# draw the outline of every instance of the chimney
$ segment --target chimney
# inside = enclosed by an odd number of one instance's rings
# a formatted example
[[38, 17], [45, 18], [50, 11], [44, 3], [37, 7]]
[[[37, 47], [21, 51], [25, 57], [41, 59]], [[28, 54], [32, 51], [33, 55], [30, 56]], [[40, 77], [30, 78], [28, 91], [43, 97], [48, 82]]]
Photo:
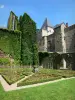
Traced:
[[66, 23], [66, 29], [68, 27], [68, 23]]

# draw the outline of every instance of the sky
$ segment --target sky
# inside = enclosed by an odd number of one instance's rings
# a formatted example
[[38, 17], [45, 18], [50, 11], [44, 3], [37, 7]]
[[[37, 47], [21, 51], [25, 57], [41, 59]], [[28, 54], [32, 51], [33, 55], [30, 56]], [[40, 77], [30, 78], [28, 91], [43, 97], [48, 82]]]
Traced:
[[6, 27], [7, 25], [8, 18], [11, 10], [12, 11], [19, 17], [19, 16], [24, 14], [25, 12], [29, 14], [32, 19], [36, 22], [37, 28], [41, 28], [42, 25], [45, 19], [45, 18], [49, 18], [48, 19], [51, 24], [51, 25], [56, 26], [54, 25], [59, 24], [63, 22], [66, 23], [68, 22], [69, 26], [73, 24], [75, 24], [75, 0], [0, 0], [0, 27]]

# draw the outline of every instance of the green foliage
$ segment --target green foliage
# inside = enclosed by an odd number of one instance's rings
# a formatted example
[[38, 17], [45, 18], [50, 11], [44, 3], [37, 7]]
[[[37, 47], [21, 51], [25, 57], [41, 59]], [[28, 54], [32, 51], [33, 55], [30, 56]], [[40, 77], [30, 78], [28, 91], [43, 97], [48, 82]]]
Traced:
[[48, 57], [50, 63], [53, 63], [53, 67], [56, 69], [57, 68], [57, 64], [60, 64], [61, 62], [62, 56], [60, 54], [56, 53], [43, 52], [39, 52], [39, 64], [41, 65], [44, 58]]
[[17, 84], [18, 88], [20, 86], [30, 85], [40, 83], [51, 81], [56, 80], [61, 78], [60, 75], [59, 77], [55, 77], [44, 79], [46, 78], [41, 79], [41, 78], [38, 80], [34, 80], [36, 81], [29, 79], [31, 80], [26, 80]]
[[14, 33], [10, 33], [9, 36], [9, 46], [10, 44], [9, 50], [10, 54], [14, 59], [19, 60], [20, 60], [20, 58], [21, 54], [20, 56], [21, 50], [21, 42], [20, 37], [21, 39], [21, 34], [17, 34], [17, 30], [14, 35]]
[[22, 53], [21, 51], [22, 58], [21, 58], [23, 65], [28, 65], [32, 64], [32, 54], [29, 50], [27, 43], [22, 41]]
[[19, 19], [18, 26], [18, 30], [23, 31], [21, 30], [22, 28], [22, 16], [20, 16]]
[[40, 99], [45, 100], [75, 100], [75, 79], [68, 79], [70, 80], [66, 80], [58, 82], [53, 83], [40, 86], [38, 86], [34, 88], [35, 87], [30, 88], [17, 90], [8, 92], [5, 92], [1, 84], [0, 85], [0, 99], [3, 100], [42, 100]]
[[[32, 66], [36, 65], [37, 67], [38, 63], [38, 51], [36, 39], [36, 23], [32, 20], [28, 14], [24, 13], [24, 15], [22, 16], [20, 16], [19, 21], [19, 23], [17, 17], [11, 10], [10, 15], [8, 22], [8, 28], [9, 29], [0, 29], [0, 33], [1, 37], [0, 36], [1, 40], [0, 38], [1, 44], [0, 42], [1, 46], [0, 49], [6, 53], [13, 57], [13, 59], [14, 59], [20, 62], [21, 59], [23, 65], [34, 65]], [[10, 29], [12, 29], [13, 25], [13, 16], [15, 16], [15, 19], [14, 26], [15, 24], [14, 28], [17, 29], [16, 27], [18, 26], [18, 30], [19, 30], [21, 31], [17, 31], [7, 30]], [[21, 33], [22, 31], [22, 35]]]
[[10, 65], [10, 62], [8, 58], [0, 58], [0, 65]]
[[18, 86], [22, 86], [27, 85], [39, 83], [50, 81], [62, 78], [73, 77], [75, 76], [75, 71], [67, 70], [57, 70], [45, 69], [43, 68], [38, 70], [40, 71], [36, 73], [32, 75], [34, 76], [32, 76], [23, 81], [19, 83], [18, 82]]
[[11, 84], [25, 77], [26, 76], [30, 75], [32, 72], [31, 73], [32, 69], [30, 68], [17, 68], [11, 67], [13, 68], [9, 67], [4, 67], [6, 68], [2, 67], [4, 68], [0, 68], [0, 73], [6, 81], [10, 84]]
[[22, 63], [26, 65], [28, 64], [29, 65], [37, 65], [38, 60], [37, 62], [38, 58], [37, 54], [38, 52], [37, 47], [34, 45], [38, 44], [36, 42], [36, 25], [34, 21], [32, 20], [28, 14], [24, 13], [24, 15], [20, 17], [20, 21], [19, 19], [20, 23], [20, 29], [22, 32], [22, 36], [21, 40], [22, 38], [22, 43], [21, 47], [22, 53], [21, 51], [22, 55], [21, 53], [22, 57], [21, 55], [22, 59]]
[[[13, 26], [14, 27], [14, 30], [17, 30], [18, 28], [18, 18], [11, 10], [10, 15], [8, 21], [7, 29], [8, 27], [8, 29], [13, 30]], [[13, 25], [13, 21], [14, 21], [14, 25]]]
[[33, 61], [32, 65], [35, 67], [38, 67], [33, 65], [38, 65], [39, 62], [38, 59], [39, 61], [38, 56], [38, 52], [37, 54], [38, 50], [37, 44], [33, 44], [33, 53], [32, 51], [33, 55], [33, 57], [32, 55], [33, 59], [32, 57]]
[[5, 29], [0, 29], [0, 49], [7, 54], [9, 54], [10, 57], [11, 55], [13, 59], [19, 61], [20, 61], [21, 57], [21, 32], [19, 31], [13, 31]]

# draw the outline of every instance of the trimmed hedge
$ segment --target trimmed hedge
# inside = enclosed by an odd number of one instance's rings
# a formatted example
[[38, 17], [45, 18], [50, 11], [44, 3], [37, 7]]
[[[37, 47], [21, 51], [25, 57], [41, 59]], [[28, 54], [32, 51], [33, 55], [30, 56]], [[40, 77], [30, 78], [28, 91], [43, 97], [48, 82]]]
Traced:
[[2, 75], [2, 76], [9, 85], [11, 85], [13, 82], [9, 79], [5, 76], [7, 75]]
[[55, 77], [47, 79], [39, 80], [34, 81], [22, 82], [17, 84], [18, 87], [21, 86], [29, 85], [34, 84], [46, 82], [55, 80], [63, 78], [60, 76], [59, 77]]
[[32, 69], [30, 68], [11, 68], [13, 69], [9, 68], [1, 68], [0, 71], [0, 73], [2, 76], [7, 82], [7, 83], [11, 85], [13, 83], [25, 77], [26, 76], [30, 75], [32, 73]]
[[25, 77], [26, 76], [21, 76], [18, 80], [18, 77], [16, 80], [12, 80], [12, 78], [10, 81], [10, 79], [5, 76], [7, 75], [2, 75], [2, 76], [6, 81], [9, 85], [10, 85], [19, 80]]
[[44, 69], [45, 68], [41, 69], [40, 68], [39, 72], [36, 73], [32, 76], [21, 82], [17, 84], [17, 86], [21, 86], [33, 84], [40, 83], [48, 81], [56, 80], [57, 79], [64, 78], [75, 77], [75, 71], [67, 70], [58, 70]]

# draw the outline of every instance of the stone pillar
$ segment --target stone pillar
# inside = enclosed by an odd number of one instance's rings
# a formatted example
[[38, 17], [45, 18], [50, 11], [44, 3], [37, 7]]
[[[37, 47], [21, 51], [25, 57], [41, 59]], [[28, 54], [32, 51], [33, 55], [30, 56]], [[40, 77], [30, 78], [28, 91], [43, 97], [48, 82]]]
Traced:
[[47, 51], [47, 36], [45, 36], [44, 39], [44, 51]]
[[61, 26], [61, 36], [62, 48], [62, 53], [66, 53], [66, 43], [65, 38], [65, 34], [64, 30], [66, 26], [63, 24]]
[[66, 53], [66, 47], [65, 36], [64, 32], [62, 32], [62, 52], [65, 53]]
[[63, 65], [63, 69], [66, 69], [66, 62], [64, 58], [63, 57], [63, 62], [62, 60]]

